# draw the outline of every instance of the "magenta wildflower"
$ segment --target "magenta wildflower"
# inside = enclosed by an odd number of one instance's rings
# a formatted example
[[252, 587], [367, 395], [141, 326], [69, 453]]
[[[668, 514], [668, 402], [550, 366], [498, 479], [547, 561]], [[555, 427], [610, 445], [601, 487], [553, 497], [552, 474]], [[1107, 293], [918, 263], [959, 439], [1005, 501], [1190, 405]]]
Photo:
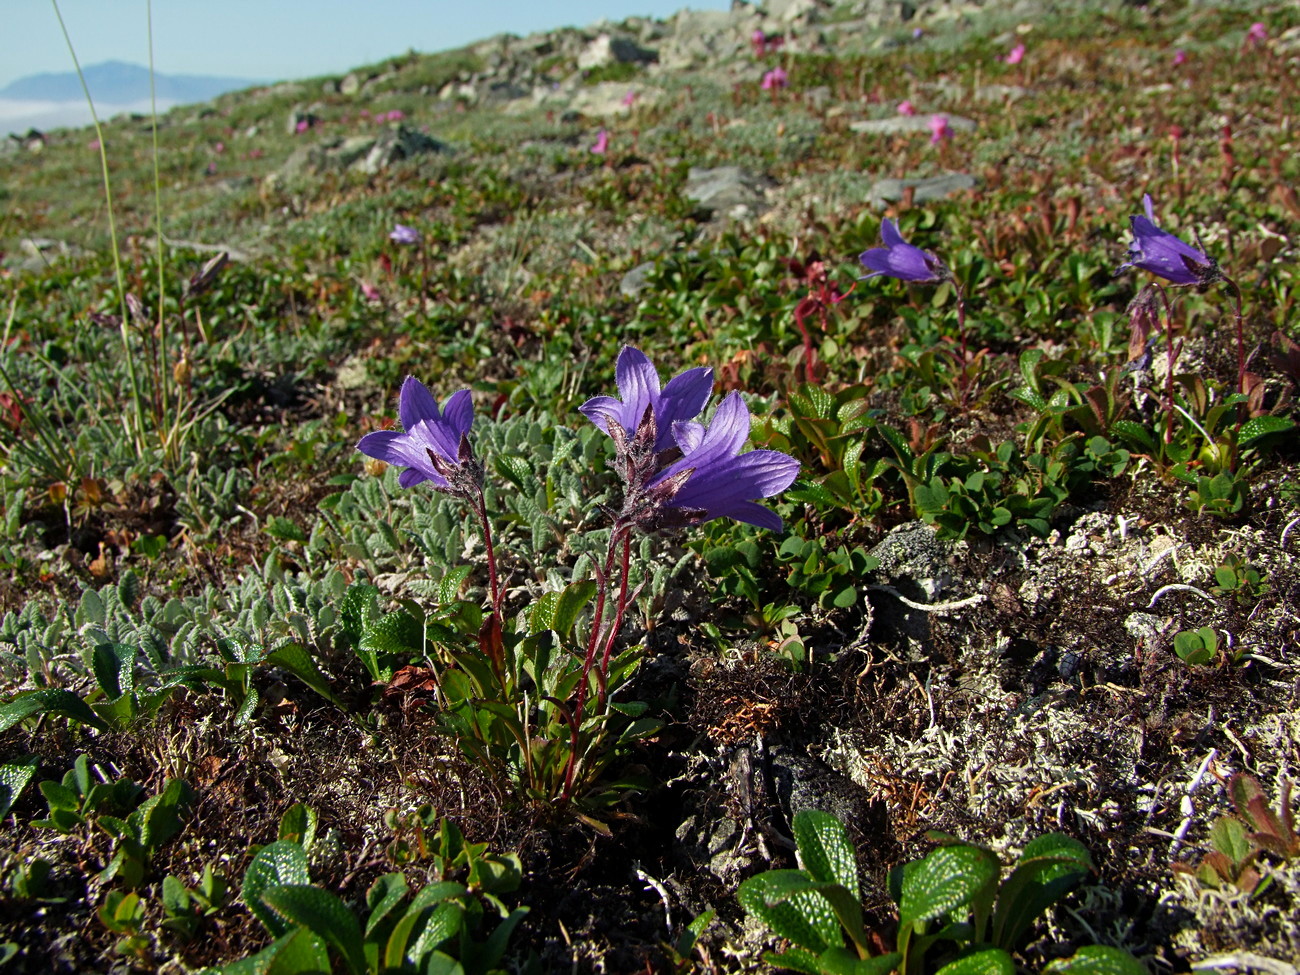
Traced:
[[951, 139], [953, 136], [953, 131], [949, 124], [947, 116], [940, 114], [930, 116], [929, 127], [931, 131], [931, 144], [939, 144], [945, 139]]
[[1246, 45], [1249, 47], [1254, 47], [1262, 45], [1267, 41], [1268, 33], [1266, 25], [1262, 22], [1254, 22], [1248, 30], [1246, 37]]
[[909, 117], [916, 115], [916, 110], [911, 101], [905, 99], [897, 105], [897, 112], [901, 115]]
[[603, 155], [607, 152], [610, 142], [610, 137], [607, 131], [602, 128], [598, 132], [595, 143], [589, 148], [589, 152], [599, 155]]
[[1186, 63], [1188, 59], [1187, 52], [1183, 49], [1180, 48], [1175, 50], [1173, 58], [1173, 65], [1176, 67], [1180, 66]]
[[1026, 46], [1022, 43], [1018, 43], [1009, 53], [1000, 59], [1009, 65], [1016, 65], [1021, 62], [1026, 52]]
[[860, 262], [873, 273], [864, 276], [859, 280], [884, 275], [912, 282], [936, 282], [949, 278], [950, 272], [940, 259], [928, 252], [907, 243], [891, 220], [883, 219], [881, 227], [881, 237], [885, 247], [869, 249], [860, 255]]
[[389, 235], [390, 240], [400, 245], [411, 245], [420, 244], [422, 237], [418, 230], [406, 225], [396, 224]]
[[639, 94], [634, 90], [629, 90], [623, 98], [621, 103], [624, 107], [631, 108], [637, 99]]
[[1131, 216], [1131, 224], [1134, 240], [1129, 248], [1127, 261], [1117, 269], [1116, 273], [1130, 267], [1138, 267], [1151, 272], [1176, 285], [1205, 285], [1221, 277], [1217, 263], [1203, 252], [1187, 244], [1175, 236], [1159, 228], [1154, 222], [1153, 207], [1150, 195], [1144, 194], [1143, 201], [1145, 216]]
[[361, 279], [360, 286], [363, 294], [367, 300], [373, 302], [382, 300], [382, 295], [378, 288], [369, 282]]
[[626, 437], [633, 437], [649, 411], [653, 415], [656, 433], [653, 449], [657, 453], [674, 446], [674, 424], [694, 419], [703, 409], [712, 391], [712, 368], [699, 367], [688, 370], [671, 379], [661, 391], [658, 373], [643, 352], [631, 346], [625, 346], [621, 351], [616, 364], [616, 381], [621, 399], [608, 396], [598, 396], [590, 399], [579, 408], [596, 426], [612, 435], [611, 424], [621, 428]]
[[310, 127], [310, 122], [305, 119], [300, 119], [295, 126], [295, 133], [300, 134], [306, 132]]
[[404, 120], [405, 114], [401, 109], [395, 109], [390, 111], [389, 111], [385, 117], [387, 121], [391, 122]]
[[788, 76], [786, 71], [779, 66], [765, 73], [760, 84], [762, 89], [768, 91], [774, 91], [781, 88], [785, 88], [788, 83]]
[[379, 431], [363, 436], [355, 448], [365, 455], [405, 469], [399, 477], [399, 485], [405, 489], [428, 480], [438, 490], [461, 493], [459, 481], [461, 467], [471, 467], [470, 473], [476, 477], [467, 435], [473, 421], [473, 409], [469, 389], [464, 389], [452, 394], [441, 411], [432, 393], [416, 378], [409, 376], [404, 380], [399, 396], [399, 416], [405, 432]]
[[754, 50], [755, 56], [761, 58], [765, 56], [767, 47], [767, 38], [763, 30], [756, 28], [753, 32], [750, 39]]

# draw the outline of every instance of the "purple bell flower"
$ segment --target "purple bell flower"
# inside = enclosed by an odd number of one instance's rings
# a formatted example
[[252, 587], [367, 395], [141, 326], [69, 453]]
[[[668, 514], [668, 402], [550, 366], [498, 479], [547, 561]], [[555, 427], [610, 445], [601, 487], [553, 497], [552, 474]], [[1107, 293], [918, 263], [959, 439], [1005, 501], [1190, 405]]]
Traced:
[[661, 390], [658, 373], [645, 354], [630, 346], [624, 346], [616, 363], [616, 380], [621, 399], [608, 396], [598, 396], [590, 399], [579, 408], [596, 426], [612, 435], [610, 423], [620, 426], [630, 439], [642, 423], [648, 407], [652, 407], [656, 433], [654, 447], [656, 453], [674, 446], [673, 429], [675, 422], [691, 420], [702, 411], [712, 391], [712, 368], [699, 367], [688, 370], [675, 377]]
[[739, 394], [733, 391], [722, 400], [707, 428], [698, 423], [678, 421], [672, 430], [683, 455], [648, 483], [647, 494], [654, 495], [659, 487], [672, 492], [663, 502], [665, 507], [677, 509], [692, 524], [723, 517], [779, 532], [783, 524], [780, 517], [754, 501], [772, 496], [788, 488], [799, 473], [800, 466], [797, 460], [778, 451], [761, 449], [742, 453], [750, 432], [750, 412]]
[[1159, 228], [1154, 222], [1152, 201], [1149, 194], [1144, 194], [1143, 200], [1145, 216], [1131, 216], [1131, 224], [1134, 240], [1129, 248], [1127, 261], [1117, 269], [1117, 273], [1131, 267], [1142, 268], [1176, 285], [1205, 285], [1219, 278], [1220, 274], [1216, 262], [1201, 251], [1187, 244], [1174, 235]]
[[357, 443], [357, 450], [368, 456], [405, 469], [399, 477], [399, 485], [405, 489], [428, 480], [436, 489], [458, 494], [464, 493], [464, 486], [459, 482], [463, 472], [476, 477], [480, 474], [469, 447], [467, 435], [473, 421], [473, 408], [469, 389], [461, 390], [451, 395], [441, 411], [432, 393], [416, 378], [408, 376], [403, 383], [399, 397], [399, 416], [405, 432], [377, 431], [366, 435]]
[[397, 224], [389, 234], [390, 240], [400, 245], [412, 245], [419, 244], [422, 238], [419, 231], [407, 225]]
[[950, 273], [945, 264], [934, 255], [908, 243], [903, 239], [896, 226], [890, 219], [883, 219], [880, 232], [885, 247], [869, 249], [860, 255], [860, 262], [872, 272], [861, 279], [885, 275], [912, 282], [938, 282], [947, 279]]

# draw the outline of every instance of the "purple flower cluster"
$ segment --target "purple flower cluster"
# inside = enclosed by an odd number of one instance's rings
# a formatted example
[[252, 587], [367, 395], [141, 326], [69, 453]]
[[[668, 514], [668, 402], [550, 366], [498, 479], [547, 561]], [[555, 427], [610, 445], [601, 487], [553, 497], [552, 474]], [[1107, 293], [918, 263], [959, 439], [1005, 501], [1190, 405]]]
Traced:
[[405, 432], [379, 431], [365, 435], [357, 444], [358, 451], [370, 457], [404, 469], [399, 478], [400, 487], [407, 488], [428, 480], [435, 489], [462, 495], [466, 476], [481, 480], [481, 471], [474, 462], [467, 435], [474, 419], [470, 390], [464, 389], [451, 395], [441, 411], [434, 396], [419, 380], [408, 376], [403, 383], [399, 396], [399, 416]]
[[[744, 451], [750, 428], [749, 410], [737, 392], [730, 393], [720, 402], [708, 427], [696, 421], [712, 395], [712, 370], [703, 366], [684, 371], [662, 387], [657, 372], [643, 352], [626, 346], [617, 360], [616, 377], [620, 397], [596, 396], [582, 405], [579, 410], [614, 439], [617, 449], [616, 465], [628, 488], [620, 524], [646, 531], [696, 524], [723, 516], [771, 530], [780, 530], [783, 522], [776, 514], [754, 502], [786, 490], [799, 472], [797, 460], [773, 450]], [[406, 377], [399, 396], [399, 415], [404, 431], [377, 431], [362, 437], [356, 448], [367, 456], [404, 469], [398, 481], [403, 488], [429, 481], [435, 489], [470, 498], [482, 481], [482, 470], [473, 457], [467, 436], [474, 416], [469, 389], [453, 393], [441, 410], [431, 392], [414, 377]]]
[[798, 461], [772, 449], [742, 452], [750, 431], [749, 411], [739, 394], [733, 391], [721, 401], [708, 427], [694, 421], [703, 410], [712, 391], [712, 369], [696, 368], [685, 371], [661, 388], [658, 373], [645, 354], [630, 346], [621, 351], [615, 371], [620, 397], [599, 396], [587, 401], [579, 410], [616, 441], [616, 466], [628, 489], [620, 521], [650, 531], [726, 517], [772, 530], [780, 530], [783, 522], [775, 513], [754, 502], [786, 490], [799, 472]]
[[1144, 194], [1143, 201], [1145, 216], [1132, 216], [1131, 223], [1134, 239], [1129, 248], [1127, 261], [1118, 268], [1116, 274], [1130, 267], [1141, 268], [1157, 275], [1176, 285], [1206, 285], [1222, 278], [1217, 263], [1202, 251], [1192, 247], [1174, 235], [1163, 230], [1154, 223], [1153, 204], [1149, 194]]

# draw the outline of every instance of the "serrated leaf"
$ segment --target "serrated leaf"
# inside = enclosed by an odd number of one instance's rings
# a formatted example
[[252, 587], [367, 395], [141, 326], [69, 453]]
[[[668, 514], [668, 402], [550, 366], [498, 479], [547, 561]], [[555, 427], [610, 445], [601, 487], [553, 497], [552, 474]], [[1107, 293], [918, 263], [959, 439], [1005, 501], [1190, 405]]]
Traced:
[[309, 884], [294, 884], [270, 887], [262, 892], [261, 899], [277, 912], [313, 932], [319, 937], [339, 950], [353, 975], [365, 975], [366, 965], [361, 929], [356, 917], [337, 895]]
[[402, 654], [419, 651], [423, 643], [423, 629], [420, 623], [408, 613], [399, 610], [385, 615], [368, 623], [362, 633], [360, 643], [361, 649], [380, 654]]
[[277, 515], [270, 518], [265, 526], [265, 532], [272, 537], [280, 540], [293, 541], [305, 544], [308, 540], [308, 536], [304, 529], [287, 517]]
[[0, 766], [0, 821], [5, 818], [13, 804], [32, 778], [40, 763], [39, 755], [30, 754], [21, 758], [11, 760]]
[[942, 967], [935, 975], [1015, 975], [1016, 970], [1013, 960], [1007, 952], [997, 948], [987, 948], [973, 951]]
[[328, 680], [320, 670], [311, 654], [299, 643], [287, 643], [278, 647], [266, 656], [266, 662], [283, 668], [292, 673], [325, 699], [342, 707], [344, 703], [333, 693]]
[[1080, 948], [1070, 959], [1060, 959], [1047, 965], [1043, 975], [1148, 975], [1147, 968], [1127, 952], [1114, 947], [1099, 945], [1091, 945]]
[[999, 869], [996, 859], [986, 851], [975, 847], [962, 845], [940, 847], [904, 873], [899, 912], [900, 929], [909, 928], [918, 923], [937, 918], [967, 904], [991, 881], [997, 877]]
[[527, 490], [528, 482], [533, 476], [532, 467], [524, 458], [516, 454], [499, 454], [494, 459], [494, 465], [497, 471], [513, 485], [522, 492]]
[[120, 643], [100, 643], [95, 646], [92, 652], [92, 663], [98, 684], [111, 701], [131, 692], [134, 686], [134, 662], [138, 648]]
[[263, 924], [272, 935], [278, 937], [286, 933], [290, 925], [261, 901], [261, 895], [265, 891], [275, 886], [309, 884], [308, 865], [306, 854], [300, 845], [287, 841], [276, 841], [263, 848], [254, 856], [245, 873], [242, 886], [241, 897], [250, 910]]
[[58, 714], [102, 731], [106, 731], [110, 728], [78, 695], [63, 689], [47, 688], [22, 694], [0, 705], [0, 732], [6, 731], [21, 721], [36, 714], [49, 713]]

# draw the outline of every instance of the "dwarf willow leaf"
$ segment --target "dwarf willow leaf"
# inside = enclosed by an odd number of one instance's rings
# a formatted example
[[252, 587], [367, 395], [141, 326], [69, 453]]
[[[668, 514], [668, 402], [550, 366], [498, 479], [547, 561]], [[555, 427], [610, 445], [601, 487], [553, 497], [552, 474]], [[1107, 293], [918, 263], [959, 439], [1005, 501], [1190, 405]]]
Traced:
[[261, 894], [262, 901], [279, 913], [311, 931], [328, 943], [337, 947], [353, 975], [361, 975], [367, 970], [361, 929], [356, 917], [336, 895], [321, 888], [306, 884], [288, 884], [267, 888]]
[[1070, 959], [1061, 959], [1051, 962], [1044, 970], [1044, 975], [1148, 975], [1147, 968], [1126, 951], [1109, 946], [1099, 945], [1091, 945], [1080, 948]]
[[792, 824], [794, 836], [804, 866], [813, 879], [823, 883], [837, 883], [843, 886], [855, 900], [859, 899], [856, 855], [846, 828], [836, 817], [819, 810], [807, 809], [796, 814]]
[[108, 730], [108, 725], [92, 711], [82, 699], [70, 691], [50, 688], [23, 694], [0, 706], [0, 732], [5, 731], [26, 718], [43, 713], [55, 713], [102, 731]]
[[39, 766], [40, 760], [38, 755], [29, 755], [0, 765], [0, 820], [7, 816], [12, 805], [25, 788]]
[[1006, 951], [996, 948], [989, 948], [973, 951], [946, 965], [938, 971], [935, 975], [1015, 975], [1016, 969], [1013, 961]]
[[273, 936], [279, 937], [287, 932], [289, 925], [283, 918], [263, 902], [262, 894], [271, 888], [288, 884], [309, 884], [307, 857], [302, 847], [296, 843], [282, 840], [274, 842], [263, 848], [254, 856], [245, 873], [241, 894], [243, 901]]
[[763, 921], [774, 933], [815, 954], [826, 951], [829, 947], [843, 945], [839, 926], [830, 903], [819, 891], [809, 889], [816, 885], [800, 870], [774, 870], [748, 879], [740, 885], [736, 896], [746, 911]]
[[918, 863], [909, 865], [903, 876], [899, 914], [900, 929], [909, 928], [917, 923], [935, 919], [969, 902], [988, 884], [997, 877], [998, 863], [987, 851], [971, 846], [957, 845], [940, 847]]

